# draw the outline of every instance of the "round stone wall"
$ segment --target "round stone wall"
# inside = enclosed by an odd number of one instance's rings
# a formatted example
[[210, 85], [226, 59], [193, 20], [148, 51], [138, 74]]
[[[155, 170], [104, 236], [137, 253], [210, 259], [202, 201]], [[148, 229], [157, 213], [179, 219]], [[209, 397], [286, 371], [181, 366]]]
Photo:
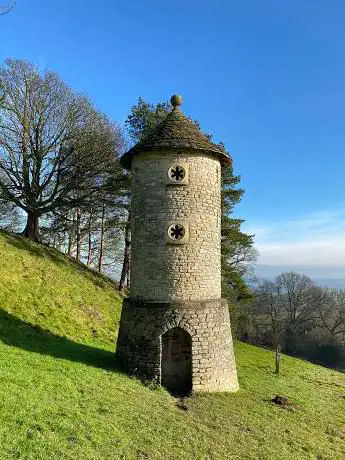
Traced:
[[[223, 299], [203, 301], [177, 302], [165, 303], [138, 301], [128, 298], [124, 302], [117, 345], [116, 355], [118, 364], [129, 373], [151, 379], [164, 384], [163, 373], [165, 368], [174, 363], [164, 362], [167, 358], [162, 351], [162, 337], [168, 332], [180, 327], [189, 336], [191, 343], [191, 389], [195, 391], [236, 391], [238, 387], [236, 367], [230, 325], [229, 311], [227, 302]], [[187, 358], [181, 355], [180, 360]], [[178, 376], [176, 383], [178, 387]]]
[[[219, 160], [206, 154], [185, 152], [171, 153], [165, 151], [148, 153], [134, 157], [132, 164], [132, 231], [131, 286], [130, 291], [131, 297], [160, 302], [164, 301], [221, 299], [221, 255], [220, 251], [221, 191], [221, 169]], [[183, 170], [183, 177], [177, 177], [176, 166], [181, 166]], [[170, 237], [180, 231], [179, 239]]]

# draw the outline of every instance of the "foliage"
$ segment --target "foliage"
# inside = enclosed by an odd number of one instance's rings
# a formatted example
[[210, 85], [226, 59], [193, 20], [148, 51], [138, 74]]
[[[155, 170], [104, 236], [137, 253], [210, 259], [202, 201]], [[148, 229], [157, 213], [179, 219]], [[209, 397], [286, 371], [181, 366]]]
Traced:
[[240, 227], [244, 220], [231, 217], [235, 206], [241, 199], [245, 190], [237, 188], [240, 181], [240, 176], [234, 174], [232, 164], [222, 170], [222, 214], [221, 231], [222, 241], [221, 245], [222, 261], [222, 295], [227, 298], [231, 299], [233, 302], [250, 299], [252, 296], [251, 292], [248, 288], [244, 276], [247, 274], [250, 267], [256, 260], [257, 256], [257, 252], [253, 246], [254, 242], [254, 235], [249, 235], [242, 232]]
[[155, 105], [146, 102], [141, 98], [139, 98], [137, 104], [132, 107], [131, 112], [128, 116], [125, 122], [130, 138], [135, 144], [149, 134], [159, 123], [163, 121], [170, 110], [170, 106], [169, 102], [161, 102]]

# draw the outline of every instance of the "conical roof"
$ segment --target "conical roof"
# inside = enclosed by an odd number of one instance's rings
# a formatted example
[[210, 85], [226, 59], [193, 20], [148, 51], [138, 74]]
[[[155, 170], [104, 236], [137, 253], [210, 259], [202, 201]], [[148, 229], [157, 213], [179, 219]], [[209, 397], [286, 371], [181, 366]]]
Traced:
[[121, 157], [121, 165], [127, 169], [131, 169], [132, 157], [143, 152], [150, 151], [185, 149], [205, 152], [218, 157], [222, 163], [227, 164], [231, 163], [231, 158], [221, 149], [207, 138], [189, 118], [183, 114], [180, 108], [183, 99], [179, 96], [172, 96], [171, 101], [173, 109], [161, 123], [150, 133]]

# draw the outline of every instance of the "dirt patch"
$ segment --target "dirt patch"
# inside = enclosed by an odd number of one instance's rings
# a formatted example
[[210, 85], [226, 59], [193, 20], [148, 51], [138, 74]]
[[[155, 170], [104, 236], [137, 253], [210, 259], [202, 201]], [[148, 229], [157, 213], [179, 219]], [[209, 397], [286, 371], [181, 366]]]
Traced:
[[270, 400], [270, 401], [276, 405], [280, 406], [280, 407], [294, 412], [295, 411], [297, 410], [297, 406], [287, 397], [286, 396], [276, 395], [275, 397]]

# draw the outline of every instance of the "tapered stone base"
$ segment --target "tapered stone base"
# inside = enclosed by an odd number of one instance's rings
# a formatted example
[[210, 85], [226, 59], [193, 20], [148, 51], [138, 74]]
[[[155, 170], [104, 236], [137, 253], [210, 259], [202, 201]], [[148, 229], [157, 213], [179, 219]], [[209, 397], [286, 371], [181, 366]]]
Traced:
[[224, 299], [205, 301], [194, 301], [162, 303], [139, 301], [135, 299], [128, 298], [124, 300], [116, 353], [117, 362], [127, 371], [148, 379], [152, 379], [172, 390], [188, 389], [196, 391], [238, 391], [238, 384], [231, 332], [229, 312], [227, 303]]

